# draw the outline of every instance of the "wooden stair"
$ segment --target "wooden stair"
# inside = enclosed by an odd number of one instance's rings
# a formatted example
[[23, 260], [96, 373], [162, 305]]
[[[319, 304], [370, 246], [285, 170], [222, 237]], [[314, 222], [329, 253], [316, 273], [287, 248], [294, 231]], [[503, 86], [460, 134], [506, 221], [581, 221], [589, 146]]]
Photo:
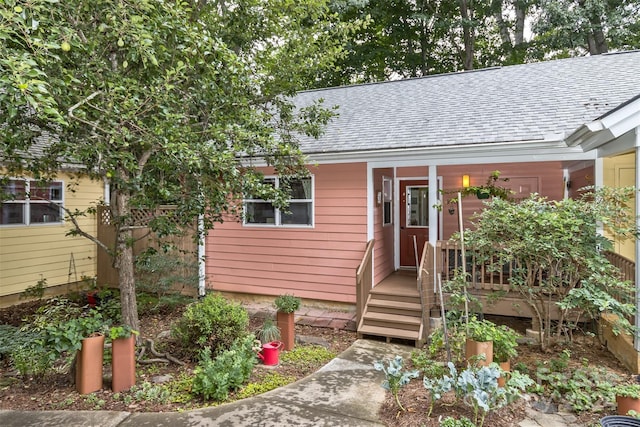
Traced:
[[421, 299], [417, 289], [397, 288], [380, 288], [376, 287], [370, 290], [357, 331], [358, 337], [371, 336], [385, 337], [388, 343], [392, 338], [415, 341], [416, 348], [423, 345], [423, 321]]

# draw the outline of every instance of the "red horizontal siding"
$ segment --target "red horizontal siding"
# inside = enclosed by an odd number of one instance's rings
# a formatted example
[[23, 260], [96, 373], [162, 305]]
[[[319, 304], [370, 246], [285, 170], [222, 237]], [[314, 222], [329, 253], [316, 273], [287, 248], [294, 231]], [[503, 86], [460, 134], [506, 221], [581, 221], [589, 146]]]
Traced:
[[309, 168], [315, 179], [314, 228], [293, 228], [247, 227], [233, 221], [218, 225], [210, 233], [206, 242], [206, 259], [207, 277], [211, 288], [222, 291], [268, 295], [292, 293], [298, 297], [340, 302], [355, 302], [355, 270], [363, 255], [367, 236], [366, 221], [366, 163], [337, 165], [322, 165]]

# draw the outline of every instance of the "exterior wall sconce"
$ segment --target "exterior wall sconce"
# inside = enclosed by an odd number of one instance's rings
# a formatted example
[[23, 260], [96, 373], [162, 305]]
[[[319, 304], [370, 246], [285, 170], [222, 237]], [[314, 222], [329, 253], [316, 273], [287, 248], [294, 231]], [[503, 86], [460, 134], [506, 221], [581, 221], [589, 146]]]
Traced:
[[462, 176], [462, 187], [465, 188], [469, 188], [470, 186], [470, 176], [466, 174]]

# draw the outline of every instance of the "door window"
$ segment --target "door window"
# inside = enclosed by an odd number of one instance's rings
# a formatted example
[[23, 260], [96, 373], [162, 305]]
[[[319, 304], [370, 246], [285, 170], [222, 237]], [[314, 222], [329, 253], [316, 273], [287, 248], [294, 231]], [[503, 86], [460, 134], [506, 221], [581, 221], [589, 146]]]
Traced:
[[407, 188], [407, 227], [428, 227], [428, 187], [424, 186], [412, 186]]

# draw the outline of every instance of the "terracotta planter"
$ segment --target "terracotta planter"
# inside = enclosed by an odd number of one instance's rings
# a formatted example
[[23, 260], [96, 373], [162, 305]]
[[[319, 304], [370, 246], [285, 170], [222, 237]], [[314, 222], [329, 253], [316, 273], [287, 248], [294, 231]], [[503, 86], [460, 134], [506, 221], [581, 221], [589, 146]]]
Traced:
[[629, 411], [633, 410], [640, 414], [640, 399], [632, 397], [622, 396], [616, 396], [617, 410], [618, 415], [627, 415]]
[[[481, 342], [468, 339], [466, 341], [466, 359], [468, 363], [473, 363], [479, 366], [487, 366], [493, 362], [493, 341]], [[479, 358], [475, 357], [480, 355], [485, 354], [484, 360], [480, 360]]]
[[[507, 362], [500, 362], [499, 365], [501, 369], [505, 372], [510, 372], [510, 361], [505, 361]], [[498, 379], [498, 386], [500, 387], [504, 387], [506, 383], [508, 375], [501, 375]]]
[[76, 374], [75, 379], [77, 391], [81, 394], [88, 394], [102, 389], [103, 381], [103, 367], [104, 335], [89, 337], [82, 340], [82, 346], [76, 357]]
[[112, 388], [113, 392], [118, 392], [130, 389], [135, 383], [136, 379], [135, 370], [136, 366], [135, 355], [135, 336], [133, 335], [127, 338], [119, 338], [112, 341]]
[[294, 313], [286, 313], [278, 311], [277, 314], [277, 327], [279, 328], [281, 335], [281, 340], [283, 343], [283, 350], [290, 350], [294, 348], [295, 338], [295, 334]]

